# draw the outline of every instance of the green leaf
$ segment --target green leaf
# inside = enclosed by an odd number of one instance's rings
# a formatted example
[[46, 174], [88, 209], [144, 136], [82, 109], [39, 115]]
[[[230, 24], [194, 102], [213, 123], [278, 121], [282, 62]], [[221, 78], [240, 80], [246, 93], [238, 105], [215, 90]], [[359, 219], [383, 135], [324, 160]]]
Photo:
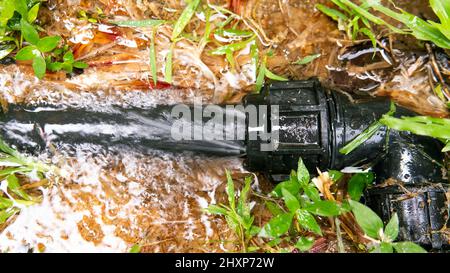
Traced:
[[27, 1], [25, 0], [15, 0], [13, 1], [15, 5], [15, 9], [22, 17], [26, 19], [28, 16], [28, 12]]
[[447, 0], [430, 0], [430, 5], [435, 13], [437, 15], [441, 22], [443, 24], [448, 23], [446, 22], [450, 21], [450, 2]]
[[1, 155], [0, 160], [0, 166], [3, 167], [20, 167], [23, 163], [22, 161], [12, 156], [5, 156]]
[[393, 247], [391, 243], [381, 242], [380, 244], [375, 247], [372, 251], [369, 252], [373, 253], [393, 253]]
[[197, 8], [200, 3], [200, 0], [192, 0], [185, 8], [178, 20], [176, 22], [173, 29], [171, 40], [173, 41], [183, 32], [185, 28], [189, 23]]
[[151, 32], [150, 43], [150, 64], [151, 72], [154, 84], [156, 85], [158, 80], [157, 77], [157, 66], [156, 57], [155, 38], [155, 31], [154, 28]]
[[349, 200], [352, 210], [357, 222], [364, 232], [370, 237], [376, 239], [380, 239], [380, 234], [383, 229], [383, 223], [376, 213], [366, 206], [358, 202], [351, 200]]
[[310, 204], [305, 207], [306, 210], [316, 215], [327, 217], [336, 216], [340, 215], [341, 211], [340, 207], [337, 203], [333, 201], [328, 200], [326, 201], [321, 201]]
[[6, 222], [9, 218], [21, 210], [18, 209], [16, 208], [12, 208], [2, 211], [0, 211], [0, 224], [2, 224]]
[[16, 0], [4, 0], [1, 7], [0, 16], [0, 27], [4, 27], [8, 24], [6, 23], [13, 17], [16, 7], [15, 9], [15, 5], [14, 1]]
[[30, 202], [31, 198], [26, 192], [22, 190], [20, 184], [19, 185], [19, 180], [14, 174], [10, 174], [6, 179], [8, 183], [8, 187], [13, 193], [26, 200]]
[[392, 129], [400, 131], [408, 131], [418, 135], [427, 136], [443, 139], [450, 139], [450, 119], [440, 119], [428, 117], [402, 117], [401, 119], [385, 115], [380, 121], [383, 124], [387, 126]]
[[59, 62], [50, 62], [52, 63], [47, 63], [47, 68], [48, 70], [53, 72], [60, 71], [62, 69], [63, 65], [63, 63]]
[[450, 152], [450, 141], [448, 141], [446, 145], [443, 149], [442, 152]]
[[310, 63], [321, 56], [321, 54], [316, 54], [314, 55], [310, 55], [303, 58], [301, 58], [292, 64], [301, 65], [305, 65]]
[[359, 201], [365, 188], [373, 182], [374, 178], [374, 177], [373, 173], [369, 172], [367, 173], [360, 173], [354, 174], [348, 183], [348, 193], [350, 196], [352, 200]]
[[298, 194], [301, 188], [299, 183], [295, 181], [290, 181], [285, 181], [280, 183], [276, 185], [274, 189], [271, 193], [274, 196], [280, 198], [282, 197], [282, 189], [285, 189], [290, 192], [294, 196]]
[[16, 47], [16, 45], [11, 43], [7, 44], [1, 44], [0, 47], [0, 60], [8, 56]]
[[315, 217], [309, 212], [303, 209], [296, 210], [296, 214], [297, 220], [300, 226], [305, 229], [313, 232], [321, 236], [322, 236], [322, 233], [319, 225], [315, 219]]
[[226, 191], [228, 198], [229, 204], [232, 210], [235, 210], [235, 192], [234, 183], [230, 173], [227, 169], [226, 171], [227, 184]]
[[40, 51], [34, 46], [28, 46], [23, 48], [16, 54], [15, 59], [19, 61], [24, 61], [31, 60], [35, 58], [40, 57], [41, 55]]
[[247, 200], [249, 192], [251, 188], [252, 177], [246, 177], [244, 186], [240, 193], [239, 199], [238, 202], [237, 211], [238, 215], [242, 217], [243, 223], [242, 223], [245, 229], [249, 229], [253, 223], [253, 219], [250, 215], [250, 207], [247, 203]]
[[[347, 155], [350, 153], [366, 141], [375, 135], [382, 126], [384, 124], [380, 121], [376, 121], [372, 124], [352, 141], [339, 150], [339, 152], [345, 155]], [[395, 104], [391, 103], [390, 111], [386, 114], [385, 113], [384, 117], [390, 117], [395, 113], [396, 109]]]
[[420, 246], [414, 243], [410, 242], [400, 242], [398, 243], [393, 243], [393, 246], [397, 253], [427, 253], [427, 251]]
[[39, 41], [40, 40], [39, 35], [36, 29], [29, 23], [24, 19], [22, 17], [21, 22], [20, 20], [22, 34], [25, 40], [31, 44], [36, 45]]
[[44, 53], [49, 52], [56, 48], [60, 41], [61, 41], [61, 37], [57, 36], [48, 36], [39, 40], [37, 44], [37, 48], [42, 52]]
[[254, 236], [258, 235], [261, 231], [261, 228], [257, 226], [251, 226], [251, 227], [248, 233], [249, 233], [249, 235], [253, 237]]
[[335, 170], [329, 170], [328, 172], [331, 179], [335, 182], [339, 181], [344, 175], [342, 172]]
[[35, 58], [34, 57], [32, 66], [36, 76], [37, 77], [40, 79], [41, 79], [45, 76], [46, 70], [46, 64], [45, 59], [41, 56], [39, 56]]
[[85, 69], [89, 67], [90, 66], [86, 63], [81, 61], [76, 61], [73, 63], [73, 67], [80, 69]]
[[347, 155], [350, 153], [369, 139], [373, 137], [380, 129], [382, 126], [382, 122], [381, 124], [378, 120], [372, 124], [364, 131], [353, 140], [338, 151], [342, 154]]
[[227, 37], [244, 38], [252, 37], [255, 34], [251, 31], [248, 31], [236, 29], [223, 29], [222, 28], [215, 30], [215, 34], [223, 37]]
[[265, 71], [265, 76], [270, 79], [272, 80], [279, 81], [288, 81], [288, 79], [281, 76], [275, 74], [270, 71], [266, 68]]
[[364, 34], [365, 35], [371, 40], [373, 48], [376, 48], [377, 46], [377, 42], [376, 35], [372, 32], [373, 31], [367, 28], [361, 28], [359, 31], [359, 32]]
[[293, 214], [289, 213], [285, 213], [276, 216], [269, 221], [261, 230], [259, 234], [260, 237], [264, 237], [277, 238], [284, 234], [288, 231], [290, 227], [292, 222]]
[[[369, 1], [374, 2], [371, 6], [376, 10], [402, 23], [408, 27], [409, 33], [413, 35], [417, 39], [426, 41], [430, 41], [434, 43], [439, 47], [449, 49], [450, 47], [450, 40], [436, 27], [436, 23], [431, 24], [420, 18], [403, 10], [399, 13], [395, 12], [384, 6], [380, 3], [376, 1]], [[392, 26], [388, 25], [389, 28], [395, 32], [405, 34], [405, 31], [398, 32], [398, 29], [393, 29]], [[347, 0], [341, 0], [344, 1], [349, 1]]]
[[166, 57], [165, 72], [165, 82], [171, 84], [173, 80], [173, 53], [175, 45], [175, 42], [173, 42]]
[[258, 72], [258, 73], [255, 84], [255, 90], [258, 94], [260, 92], [264, 84], [266, 69], [265, 64], [263, 61], [259, 67]]
[[227, 224], [234, 232], [239, 234], [240, 228], [239, 222], [238, 220], [233, 213], [228, 213], [230, 214], [226, 214], [225, 217]]
[[73, 63], [71, 62], [65, 62], [61, 64], [61, 68], [67, 72], [68, 73], [72, 73], [73, 71]]
[[296, 248], [303, 252], [310, 250], [313, 247], [315, 240], [313, 237], [301, 237], [297, 242], [295, 245]]
[[0, 195], [0, 210], [3, 210], [11, 207], [15, 204], [14, 203], [11, 199], [2, 197]]
[[265, 204], [267, 208], [271, 213], [274, 216], [276, 216], [280, 214], [285, 213], [283, 211], [278, 205], [271, 201], [266, 201]]
[[280, 238], [275, 238], [275, 239], [268, 242], [267, 245], [267, 246], [272, 247], [278, 246], [283, 240]]
[[340, 0], [340, 2], [341, 2], [368, 20], [374, 23], [379, 25], [383, 25], [388, 27], [393, 31], [400, 34], [405, 34], [405, 32], [404, 31], [393, 26], [380, 18], [377, 17], [370, 12], [360, 6], [359, 6], [355, 4], [349, 0]]
[[28, 12], [27, 18], [28, 22], [33, 23], [37, 18], [40, 7], [40, 3], [39, 2], [33, 6]]
[[395, 241], [398, 236], [399, 232], [399, 221], [397, 213], [394, 213], [394, 214], [387, 225], [386, 226], [384, 232], [385, 237], [389, 240], [389, 242]]
[[251, 246], [249, 247], [247, 247], [247, 252], [250, 253], [254, 253], [259, 250], [261, 249], [259, 247]]
[[141, 246], [137, 244], [134, 245], [130, 248], [129, 253], [140, 253], [141, 251]]
[[72, 64], [74, 61], [74, 56], [72, 52], [70, 51], [69, 51], [65, 53], [63, 57], [63, 60], [64, 62]]
[[156, 27], [163, 24], [167, 22], [168, 21], [163, 20], [159, 20], [149, 19], [147, 20], [140, 20], [136, 21], [132, 20], [128, 21], [122, 21], [110, 22], [113, 24], [123, 27]]
[[209, 205], [208, 208], [205, 209], [205, 211], [211, 214], [222, 215], [226, 215], [228, 214], [228, 210], [222, 207], [215, 205]]
[[299, 200], [298, 202], [297, 198], [288, 191], [286, 189], [282, 188], [282, 192], [283, 198], [285, 202], [286, 207], [290, 210], [289, 211], [293, 213], [297, 211], [300, 207]]
[[304, 187], [308, 184], [310, 180], [310, 176], [309, 172], [304, 163], [302, 159], [300, 158], [298, 162], [297, 174], [297, 178], [301, 186]]
[[215, 49], [210, 52], [213, 55], [224, 55], [228, 53], [236, 52], [237, 51], [242, 50], [247, 47], [247, 45], [251, 42], [253, 42], [255, 38], [253, 37], [249, 39], [241, 42], [235, 43], [230, 44], [219, 47]]
[[348, 17], [339, 11], [328, 7], [324, 5], [320, 4], [317, 4], [315, 7], [320, 11], [331, 18], [336, 21], [343, 20], [345, 21], [348, 20]]
[[308, 197], [309, 198], [314, 202], [318, 202], [321, 200], [320, 195], [318, 190], [314, 184], [310, 184], [303, 188], [304, 192]]
[[19, 156], [18, 152], [12, 148], [5, 142], [1, 136], [0, 137], [0, 151], [9, 155], [17, 157]]

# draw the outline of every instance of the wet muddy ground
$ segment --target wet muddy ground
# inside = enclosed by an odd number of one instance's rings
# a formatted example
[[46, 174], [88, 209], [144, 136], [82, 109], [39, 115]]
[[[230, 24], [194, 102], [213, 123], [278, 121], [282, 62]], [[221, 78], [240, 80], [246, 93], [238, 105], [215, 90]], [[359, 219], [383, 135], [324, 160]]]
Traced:
[[[52, 162], [63, 170], [62, 177], [52, 179], [50, 186], [42, 188], [44, 199], [41, 204], [24, 209], [4, 226], [0, 236], [0, 251], [95, 252], [93, 251], [127, 252], [134, 243], [143, 246], [142, 250], [149, 252], [213, 252], [234, 251], [236, 247], [232, 233], [220, 217], [210, 216], [203, 211], [208, 205], [224, 201], [224, 169], [230, 170], [239, 184], [247, 174], [239, 158], [213, 158], [194, 156], [189, 154], [177, 155], [156, 152], [150, 155], [135, 154], [129, 151], [107, 152], [95, 146], [71, 146], [52, 153], [44, 152], [38, 157]], [[60, 104], [101, 110], [114, 105], [148, 107], [163, 103], [192, 102], [193, 98], [200, 96], [207, 102], [239, 102], [244, 95], [252, 91], [254, 79], [248, 72], [255, 68], [244, 65], [248, 62], [246, 55], [239, 59], [241, 70], [232, 75], [222, 70], [223, 60], [198, 51], [192, 44], [180, 42], [174, 56], [174, 87], [163, 84], [153, 85], [149, 79], [148, 41], [145, 31], [91, 24], [75, 19], [79, 8], [95, 10], [96, 5], [112, 17], [138, 20], [150, 17], [169, 19], [178, 16], [172, 11], [181, 9], [180, 1], [149, 1], [107, 0], [91, 1], [69, 0], [50, 0], [42, 19], [49, 34], [56, 33], [70, 38], [74, 45], [76, 57], [89, 63], [90, 67], [82, 75], [74, 75], [70, 78], [58, 73], [49, 75], [43, 82], [33, 78], [29, 64], [1, 65], [0, 70], [0, 101], [5, 105], [9, 103], [35, 104], [39, 103]], [[234, 8], [243, 16], [249, 18], [262, 29], [260, 40], [273, 50], [273, 57], [268, 59], [268, 65], [273, 72], [295, 79], [317, 77], [328, 87], [365, 97], [381, 95], [390, 96], [400, 103], [420, 113], [448, 117], [447, 109], [433, 94], [429, 81], [429, 54], [405, 37], [398, 37], [390, 43], [385, 38], [386, 49], [379, 50], [374, 59], [370, 42], [365, 42], [353, 47], [332, 20], [314, 10], [314, 4], [329, 2], [294, 0], [287, 1], [249, 0]], [[157, 37], [158, 60], [163, 60], [170, 44], [167, 34], [171, 30], [161, 27]], [[395, 2], [410, 11], [431, 14], [422, 0]], [[305, 66], [292, 65], [297, 59], [312, 54], [322, 54], [319, 59]], [[260, 177], [254, 185], [254, 191], [267, 192], [271, 185]], [[264, 222], [265, 213], [261, 208], [262, 200], [255, 199], [257, 205], [254, 210], [260, 222]], [[322, 251], [334, 251], [335, 239], [331, 233], [328, 242]], [[163, 79], [161, 66], [159, 76]]]

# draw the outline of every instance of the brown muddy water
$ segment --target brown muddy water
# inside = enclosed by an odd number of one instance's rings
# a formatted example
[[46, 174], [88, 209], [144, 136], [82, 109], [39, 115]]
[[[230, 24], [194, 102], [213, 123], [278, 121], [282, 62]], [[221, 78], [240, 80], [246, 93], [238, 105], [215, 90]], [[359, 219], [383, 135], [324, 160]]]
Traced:
[[[56, 151], [42, 153], [39, 158], [59, 166], [62, 171], [61, 177], [50, 179], [50, 186], [41, 188], [43, 199], [41, 204], [25, 208], [0, 229], [0, 251], [18, 252], [127, 252], [133, 244], [140, 244], [145, 252], [223, 252], [236, 250], [235, 239], [223, 219], [202, 212], [208, 205], [225, 201], [224, 169], [229, 169], [239, 185], [247, 174], [256, 177], [253, 187], [256, 192], [267, 192], [271, 186], [266, 180], [245, 171], [241, 159], [203, 157], [186, 154], [176, 155], [160, 152], [144, 155], [124, 150], [114, 153], [89, 145], [70, 145]], [[69, 78], [62, 74], [50, 74], [41, 82], [33, 77], [29, 64], [1, 65], [0, 70], [0, 100], [3, 104], [14, 103], [31, 104], [46, 103], [96, 109], [100, 111], [112, 105], [147, 107], [164, 104], [188, 103], [200, 95], [205, 102], [237, 102], [253, 88], [255, 66], [251, 64], [248, 48], [236, 56], [239, 69], [235, 71], [224, 70], [225, 58], [208, 55], [196, 45], [180, 40], [174, 52], [174, 83], [172, 87], [162, 84], [151, 84], [148, 51], [149, 42], [148, 30], [115, 27], [105, 24], [93, 24], [76, 19], [79, 9], [94, 10], [97, 5], [114, 20], [160, 18], [169, 20], [175, 18], [183, 5], [181, 1], [83, 0], [49, 0], [47, 8], [43, 11], [42, 20], [49, 35], [58, 34], [70, 39], [77, 59], [88, 62], [91, 66], [82, 74]], [[314, 4], [329, 1], [279, 0], [247, 0], [232, 8], [250, 21], [246, 23], [261, 30], [259, 40], [273, 50], [273, 57], [267, 60], [270, 70], [294, 79], [317, 77], [327, 86], [334, 89], [364, 96], [390, 96], [400, 103], [420, 113], [438, 116], [449, 116], [446, 108], [434, 94], [429, 80], [431, 64], [428, 53], [403, 36], [383, 41], [385, 48], [377, 50], [376, 57], [368, 42], [353, 47], [332, 21], [314, 10]], [[170, 27], [164, 25], [157, 30], [156, 43], [158, 63], [163, 63], [170, 46]], [[408, 10], [430, 14], [424, 1], [394, 1]], [[322, 54], [318, 60], [305, 66], [291, 65], [298, 58], [312, 54]], [[255, 199], [254, 211], [260, 224], [264, 222], [265, 216], [261, 200]], [[334, 251], [336, 239], [330, 234], [328, 246], [322, 251]], [[161, 82], [164, 78], [164, 67], [159, 66], [158, 78]], [[196, 14], [197, 20], [202, 20], [203, 14]], [[203, 31], [192, 27], [191, 32]]]

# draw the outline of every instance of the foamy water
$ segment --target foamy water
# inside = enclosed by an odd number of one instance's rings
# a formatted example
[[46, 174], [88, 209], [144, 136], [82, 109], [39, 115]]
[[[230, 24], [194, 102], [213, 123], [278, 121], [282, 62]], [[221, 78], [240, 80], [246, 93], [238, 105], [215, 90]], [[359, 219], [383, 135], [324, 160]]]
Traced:
[[126, 252], [134, 243], [147, 247], [146, 251], [158, 252], [185, 251], [223, 251], [220, 247], [220, 238], [224, 236], [224, 223], [212, 216], [205, 214], [202, 210], [212, 203], [217, 203], [217, 190], [223, 183], [223, 168], [229, 168], [242, 172], [241, 163], [238, 159], [228, 159], [198, 158], [194, 156], [176, 156], [159, 153], [149, 156], [143, 156], [120, 150], [120, 155], [104, 154], [99, 147], [78, 146], [66, 148], [71, 153], [63, 153], [54, 157], [53, 161], [61, 166], [62, 179], [53, 179], [53, 186], [41, 189], [43, 193], [43, 201], [39, 204], [24, 208], [17, 217], [0, 235], [0, 251], [5, 252], [26, 252], [30, 251], [59, 252]]

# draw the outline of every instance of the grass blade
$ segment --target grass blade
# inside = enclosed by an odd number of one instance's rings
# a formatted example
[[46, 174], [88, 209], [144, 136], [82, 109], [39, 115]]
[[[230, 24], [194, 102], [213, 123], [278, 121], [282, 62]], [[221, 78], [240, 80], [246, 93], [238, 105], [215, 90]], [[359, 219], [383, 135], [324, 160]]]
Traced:
[[180, 34], [184, 31], [185, 27], [187, 26], [195, 12], [200, 2], [200, 0], [192, 0], [186, 7], [182, 13], [180, 17], [175, 24], [174, 27], [172, 34], [171, 40], [173, 41], [177, 38], [178, 38]]
[[[418, 135], [427, 136], [442, 139], [450, 139], [450, 128], [449, 126], [433, 122], [429, 123], [419, 122], [413, 118], [396, 118], [389, 116], [384, 116], [380, 121], [382, 124], [387, 126], [392, 129], [400, 131], [408, 131]], [[445, 120], [443, 121], [446, 125], [450, 120]], [[428, 117], [422, 117], [426, 119]]]
[[336, 21], [343, 20], [348, 20], [348, 17], [339, 11], [331, 8], [329, 8], [326, 6], [321, 4], [317, 4], [316, 7], [317, 9], [334, 20]]
[[321, 54], [316, 54], [314, 55], [310, 55], [300, 59], [293, 63], [293, 64], [300, 65], [305, 65], [312, 62], [313, 61], [321, 56]]
[[[342, 154], [347, 155], [353, 151], [362, 144], [373, 136], [383, 125], [380, 121], [376, 121], [373, 123], [365, 130], [353, 140], [346, 145], [338, 151]], [[384, 115], [388, 117], [391, 116], [395, 113], [396, 109], [395, 104], [391, 103], [390, 111]]]
[[279, 81], [288, 81], [288, 79], [281, 76], [277, 75], [270, 71], [266, 68], [265, 75], [268, 78], [272, 80]]
[[150, 64], [151, 72], [154, 84], [156, 85], [157, 83], [157, 67], [156, 58], [155, 39], [155, 30], [154, 28], [151, 32], [150, 43]]
[[165, 82], [171, 84], [173, 80], [173, 53], [175, 46], [175, 42], [170, 46], [169, 51], [166, 57], [165, 70]]
[[121, 21], [111, 22], [111, 23], [121, 27], [156, 27], [161, 25], [167, 22], [168, 21], [162, 20], [148, 19], [148, 20], [128, 21]]
[[406, 33], [402, 30], [391, 25], [385, 21], [380, 18], [377, 17], [368, 11], [361, 7], [348, 0], [340, 0], [340, 2], [341, 2], [359, 14], [364, 17], [368, 20], [378, 25], [384, 25], [388, 27], [393, 31], [400, 34], [404, 34]]

